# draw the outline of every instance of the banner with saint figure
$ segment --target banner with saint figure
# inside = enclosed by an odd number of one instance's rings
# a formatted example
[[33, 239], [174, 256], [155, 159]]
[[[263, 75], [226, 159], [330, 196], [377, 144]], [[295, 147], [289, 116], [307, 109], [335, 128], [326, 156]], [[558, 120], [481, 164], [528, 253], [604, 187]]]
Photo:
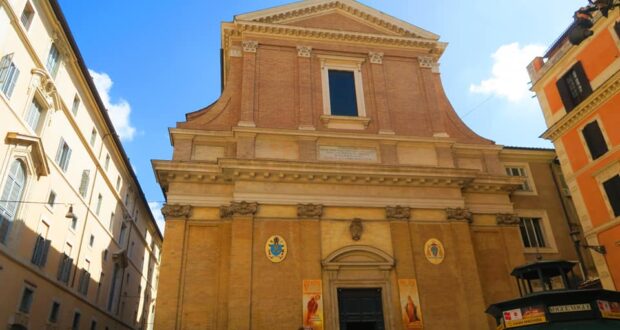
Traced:
[[404, 325], [406, 330], [415, 329], [423, 329], [422, 312], [421, 312], [419, 296], [416, 279], [398, 279], [400, 298], [400, 308]]
[[323, 307], [322, 284], [322, 280], [303, 280], [303, 321], [304, 329], [310, 330], [324, 330], [323, 313]]

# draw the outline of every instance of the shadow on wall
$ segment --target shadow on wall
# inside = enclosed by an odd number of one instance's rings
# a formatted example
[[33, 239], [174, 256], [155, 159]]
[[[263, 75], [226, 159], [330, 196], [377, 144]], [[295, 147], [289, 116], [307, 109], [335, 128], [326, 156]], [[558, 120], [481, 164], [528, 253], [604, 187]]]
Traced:
[[[51, 220], [39, 220], [35, 229], [26, 226], [23, 220], [17, 218], [9, 229], [4, 242], [0, 243], [0, 289], [3, 293], [0, 303], [0, 323], [7, 322], [9, 329], [46, 329], [51, 325], [61, 330], [76, 326], [85, 328], [94, 326], [99, 329], [144, 329], [151, 328], [148, 323], [148, 312], [152, 305], [151, 288], [144, 288], [141, 284], [146, 282], [142, 277], [142, 270], [147, 279], [152, 280], [155, 262], [148, 250], [139, 251], [138, 246], [143, 246], [140, 240], [145, 238], [130, 218], [119, 216], [113, 219], [112, 231], [115, 239], [107, 235], [96, 235], [91, 233], [105, 233], [107, 229], [97, 228], [102, 225], [90, 216], [85, 227], [79, 220], [87, 218], [76, 213], [77, 217], [65, 218], [65, 211], [59, 203], [54, 206], [63, 217], [57, 216]], [[145, 262], [149, 263], [148, 270], [144, 270]], [[121, 207], [117, 207], [118, 214], [122, 214]]]

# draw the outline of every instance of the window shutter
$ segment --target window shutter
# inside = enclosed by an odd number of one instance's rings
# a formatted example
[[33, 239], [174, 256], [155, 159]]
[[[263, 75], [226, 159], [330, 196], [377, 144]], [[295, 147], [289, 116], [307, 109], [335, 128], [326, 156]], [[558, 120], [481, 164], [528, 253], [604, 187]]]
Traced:
[[62, 281], [63, 276], [64, 272], [65, 262], [67, 259], [68, 258], [66, 254], [63, 254], [60, 259], [59, 262], [57, 274], [57, 280]]
[[90, 171], [88, 170], [84, 170], [82, 174], [79, 190], [80, 193], [82, 197], [86, 197], [88, 188], [89, 179], [89, 175]]
[[14, 65], [16, 64], [11, 63], [10, 68], [9, 66], [7, 81], [8, 86], [5, 88], [7, 97], [11, 96], [17, 80], [19, 76], [20, 72], [18, 68]]
[[572, 70], [574, 70], [577, 75], [578, 78], [583, 90], [580, 100], [581, 101], [585, 100], [592, 92], [590, 82], [586, 74], [582, 64], [581, 62], [577, 62], [573, 67]]
[[63, 277], [62, 281], [65, 283], [68, 283], [73, 263], [73, 259], [71, 258], [67, 258], [64, 266], [63, 273]]
[[65, 142], [63, 138], [60, 138], [59, 147], [58, 145], [57, 153], [55, 158], [55, 162], [59, 165], [61, 165], [60, 161], [61, 161], [62, 156], [63, 146]]
[[608, 150], [606, 142], [597, 121], [594, 121], [585, 126], [582, 132], [588, 148], [593, 159], [593, 160], [598, 158], [605, 154]]
[[44, 238], [43, 237], [39, 235], [36, 239], [32, 257], [31, 262], [36, 265], [39, 265], [43, 246], [44, 242]]
[[10, 227], [10, 223], [9, 219], [4, 216], [4, 215], [0, 213], [0, 243], [4, 243]]
[[3, 56], [0, 62], [0, 86], [4, 84], [7, 80], [8, 75], [9, 73], [9, 69], [11, 62], [13, 54], [8, 54], [4, 56]]
[[620, 38], [620, 22], [616, 22], [614, 26], [614, 29], [618, 37]]
[[565, 109], [567, 113], [571, 111], [575, 106], [567, 85], [563, 77], [557, 81], [556, 85], [562, 101], [564, 105]]
[[45, 240], [43, 246], [43, 250], [41, 255], [41, 259], [40, 266], [43, 267], [45, 266], [47, 261], [49, 249], [51, 245], [51, 240]]
[[68, 168], [68, 166], [70, 159], [72, 151], [69, 147], [68, 147], [66, 156], [65, 161], [63, 165], [63, 171], [66, 171]]

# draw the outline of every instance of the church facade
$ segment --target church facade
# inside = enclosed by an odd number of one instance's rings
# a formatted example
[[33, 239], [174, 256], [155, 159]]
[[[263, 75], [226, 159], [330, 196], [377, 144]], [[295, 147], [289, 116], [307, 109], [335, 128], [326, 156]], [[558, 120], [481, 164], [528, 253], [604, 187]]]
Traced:
[[222, 26], [222, 71], [224, 87], [221, 97], [209, 107], [190, 113], [169, 132], [174, 149], [172, 160], [153, 160], [153, 166], [166, 198], [166, 241], [163, 247], [155, 329], [494, 329], [494, 322], [483, 313], [490, 303], [518, 296], [518, 288], [508, 275], [513, 268], [537, 257], [577, 259], [569, 234], [575, 222], [570, 205], [564, 207], [554, 150], [503, 147], [474, 133], [459, 118], [443, 92], [438, 61], [446, 47], [437, 35], [351, 0], [311, 0], [237, 16]]

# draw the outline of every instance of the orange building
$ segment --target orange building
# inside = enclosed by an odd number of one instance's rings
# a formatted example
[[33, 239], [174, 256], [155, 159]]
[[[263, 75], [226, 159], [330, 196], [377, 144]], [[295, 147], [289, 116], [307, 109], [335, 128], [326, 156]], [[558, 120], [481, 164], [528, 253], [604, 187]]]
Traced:
[[594, 34], [576, 46], [570, 43], [568, 37], [573, 25], [552, 46], [544, 57], [536, 57], [528, 67], [532, 83], [532, 89], [538, 97], [548, 128], [542, 136], [554, 143], [588, 243], [584, 248], [590, 251], [594, 259], [604, 288], [620, 290], [620, 112], [618, 108], [620, 104], [620, 23], [617, 23], [620, 10], [615, 10], [605, 17], [596, 12], [593, 19], [594, 25], [591, 29]]

